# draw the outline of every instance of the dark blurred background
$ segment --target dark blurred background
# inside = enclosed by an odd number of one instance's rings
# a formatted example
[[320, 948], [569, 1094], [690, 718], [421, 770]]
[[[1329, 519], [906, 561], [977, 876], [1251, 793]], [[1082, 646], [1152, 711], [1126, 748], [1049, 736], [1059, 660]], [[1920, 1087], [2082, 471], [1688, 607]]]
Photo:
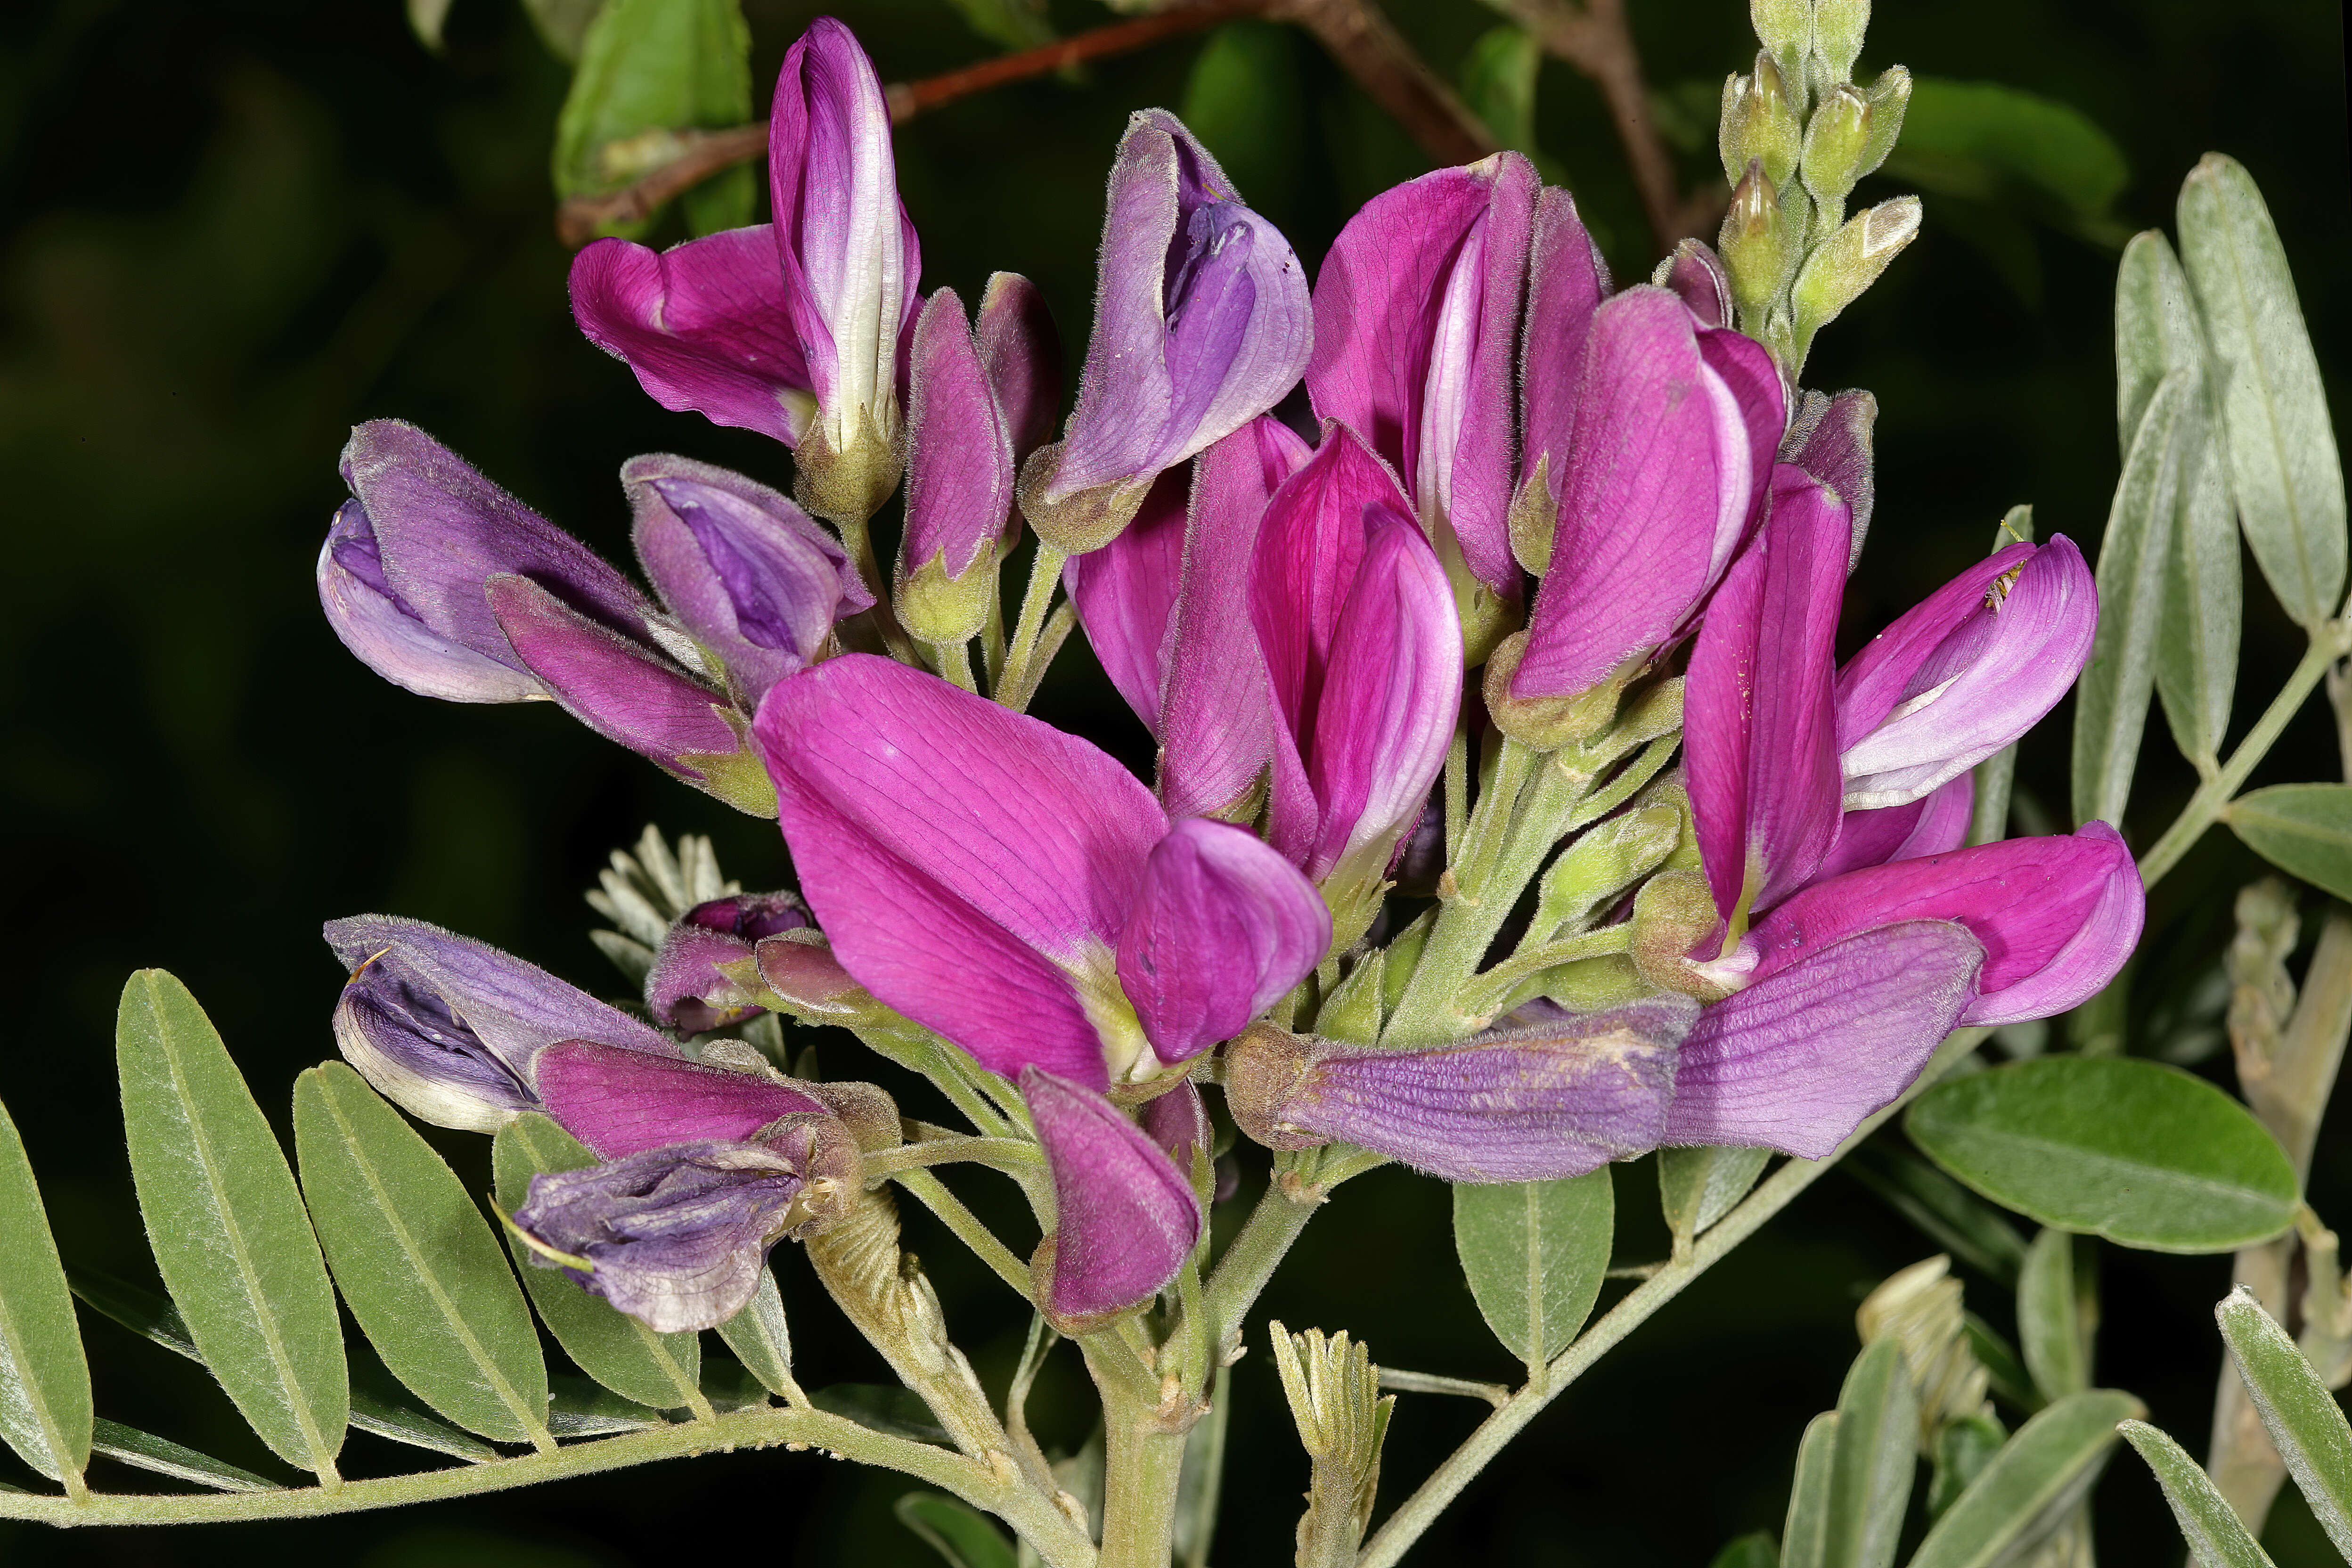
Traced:
[[[579, 894], [646, 822], [714, 836], [726, 870], [757, 887], [780, 876], [775, 832], [680, 787], [551, 709], [436, 705], [377, 680], [325, 628], [310, 580], [347, 426], [376, 415], [414, 419], [616, 560], [628, 554], [615, 469], [635, 452], [675, 449], [785, 482], [784, 454], [762, 440], [660, 410], [572, 327], [546, 169], [566, 76], [509, 0], [457, 0], [439, 57], [414, 41], [394, 0], [17, 0], [0, 10], [0, 852], [6, 910], [0, 1091], [25, 1131], [68, 1258], [149, 1279], [114, 1105], [110, 1021], [128, 970], [168, 966], [206, 1004], [281, 1130], [292, 1073], [326, 1055], [339, 973], [316, 934], [325, 918], [383, 910], [452, 925], [610, 993]], [[2116, 472], [2109, 305], [2119, 237], [2169, 219], [2179, 178], [2210, 148], [2235, 154], [2269, 195], [2341, 417], [2352, 334], [2342, 12], [2329, 0], [1912, 0], [1877, 16], [1863, 66], [2008, 84], [2073, 106], [2121, 151], [2121, 192], [2068, 201], [2028, 179], [1940, 180], [1921, 239], [1816, 351], [1809, 383], [1873, 387], [1881, 402], [1878, 515], [1848, 612], [1851, 645], [1985, 547], [2011, 502], [2095, 549]], [[1801, 1424], [1834, 1401], [1864, 1290], [1935, 1247], [1845, 1173], [1827, 1179], [1566, 1395], [1446, 1513], [1415, 1562], [1701, 1565], [1734, 1533], [1777, 1526]], [[956, 103], [902, 128], [899, 173], [932, 287], [1018, 269], [1044, 287], [1074, 348], [1083, 341], [1107, 159], [1132, 108], [1191, 109], [1240, 185], [1313, 263], [1358, 203], [1426, 163], [1304, 35], [1249, 22]], [[373, 1568], [617, 1568], [724, 1552], [805, 1563], [931, 1562], [887, 1512], [902, 1481], [809, 1456], [755, 1454], [678, 1463], [430, 1508], [300, 1523], [63, 1533], [0, 1521], [0, 1559], [14, 1563], [220, 1564], [311, 1559]], [[1313, 1226], [1265, 1305], [1291, 1325], [1354, 1329], [1388, 1364], [1480, 1378], [1511, 1373], [1458, 1280], [1442, 1185], [1388, 1171], [1349, 1186]], [[2210, 1311], [2228, 1265], [2105, 1249], [2100, 1374], [2201, 1452], [2218, 1353]], [[2132, 1049], [2198, 1055], [2181, 998], [2216, 966], [2233, 891], [2260, 867], [2218, 830], [2161, 888], [2134, 998]], [[1305, 1472], [1257, 1328], [1236, 1377], [1222, 1564], [1285, 1563]], [[1633, 0], [1633, 23], [1690, 185], [1712, 172], [1716, 89], [1754, 49], [1738, 0]], [[87, 1316], [101, 1412], [267, 1473], [277, 1467], [195, 1367]], [[1584, 206], [1622, 279], [1653, 261], [1616, 142], [1591, 85], [1552, 61], [1541, 69], [1532, 140]], [[854, 0], [840, 6], [890, 81], [938, 74], [993, 51], [938, 0]], [[1017, 1302], [919, 1221], [909, 1225], [984, 1375], [1000, 1387], [1027, 1322]], [[806, 1383], [877, 1380], [880, 1363], [841, 1332], [789, 1247], [778, 1253]], [[1385, 1500], [1402, 1497], [1474, 1424], [1475, 1404], [1408, 1394], [1388, 1438]], [[2099, 1494], [2110, 1563], [2179, 1561], [2157, 1490], [2126, 1456]], [[1148, 743], [1080, 655], [1067, 658], [1039, 710], [1140, 763]], [[1401, 28], [1449, 77], [1499, 18], [1470, 0], [1399, 0]], [[2250, 566], [2244, 729], [2300, 650]], [[2130, 833], [2151, 840], [2193, 784], [2155, 721]], [[1664, 1255], [1650, 1163], [1619, 1167], [1621, 1262]], [[2064, 814], [2065, 712], [2028, 742], [2021, 813]], [[758, 100], [814, 5], [750, 0]], [[2336, 777], [2331, 731], [2315, 710], [2255, 781]], [[1059, 1352], [1035, 1406], [1048, 1441], [1083, 1439], [1075, 1357]], [[2339, 1121], [2324, 1134], [2312, 1200], [2339, 1225], [2352, 1215], [2352, 1156]], [[2327, 1561], [2290, 1488], [2270, 1533], [2283, 1565]], [[354, 1433], [350, 1469], [390, 1474], [415, 1454]], [[1194, 69], [1205, 48], [1247, 59], [1253, 92]], [[1066, 32], [1112, 19], [1088, 0], [1054, 0]], [[2002, 1291], [1970, 1274], [1971, 1307], [2007, 1326]], [[100, 1460], [93, 1481], [146, 1490], [150, 1478]], [[478, 1186], [486, 1142], [445, 1142]], [[2198, 1068], [2229, 1082], [2226, 1049]]]

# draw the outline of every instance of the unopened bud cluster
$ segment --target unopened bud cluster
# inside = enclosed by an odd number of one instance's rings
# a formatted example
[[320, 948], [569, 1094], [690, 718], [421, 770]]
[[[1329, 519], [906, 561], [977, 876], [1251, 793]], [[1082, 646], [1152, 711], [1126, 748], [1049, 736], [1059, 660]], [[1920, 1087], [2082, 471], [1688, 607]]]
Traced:
[[1917, 232], [1921, 209], [1916, 196], [1897, 197], [1848, 220], [1845, 205], [1857, 182], [1881, 166], [1897, 140], [1911, 89], [1910, 73], [1895, 65], [1864, 86], [1852, 79], [1869, 17], [1869, 0], [1751, 0], [1751, 18], [1761, 47], [1750, 73], [1726, 79], [1718, 141], [1725, 174], [1734, 189], [1718, 242], [1742, 330], [1766, 344], [1792, 386], [1816, 333], [1860, 296]]

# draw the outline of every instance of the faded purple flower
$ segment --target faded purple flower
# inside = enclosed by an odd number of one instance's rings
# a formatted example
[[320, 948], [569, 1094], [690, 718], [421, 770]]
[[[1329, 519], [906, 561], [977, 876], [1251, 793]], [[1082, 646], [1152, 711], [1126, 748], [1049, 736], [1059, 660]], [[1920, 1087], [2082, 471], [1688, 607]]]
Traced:
[[764, 1010], [742, 981], [723, 972], [726, 966], [756, 964], [758, 942], [785, 931], [814, 927], [805, 906], [795, 893], [735, 894], [694, 907], [670, 928], [646, 978], [646, 1008], [656, 1020], [693, 1035], [743, 1021]]
[[594, 1040], [626, 1055], [675, 1056], [677, 1047], [657, 1032], [521, 960], [423, 921], [364, 914], [327, 923], [322, 934], [351, 976], [336, 1006], [332, 1026], [343, 1055], [382, 1093], [420, 1119], [442, 1126], [488, 1132], [541, 1100], [536, 1085], [539, 1060], [547, 1048], [562, 1039]]

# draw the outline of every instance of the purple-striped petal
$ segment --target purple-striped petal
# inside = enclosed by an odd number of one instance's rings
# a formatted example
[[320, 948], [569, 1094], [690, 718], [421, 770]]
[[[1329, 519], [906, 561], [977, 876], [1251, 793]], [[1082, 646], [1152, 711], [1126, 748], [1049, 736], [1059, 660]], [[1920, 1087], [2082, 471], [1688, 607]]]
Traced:
[[[760, 1142], [704, 1141], [648, 1150], [617, 1163], [533, 1177], [528, 1199], [512, 1216], [517, 1228], [534, 1245], [534, 1264], [564, 1268], [576, 1283], [661, 1333], [716, 1327], [747, 1306], [757, 1289], [767, 1247], [783, 1235], [813, 1235], [841, 1216], [857, 1180], [856, 1152], [838, 1121], [811, 1116], [786, 1123]], [[563, 1265], [562, 1258], [583, 1259], [589, 1271]]]
[[531, 673], [512, 648], [485, 601], [485, 583], [499, 574], [519, 574], [587, 620], [626, 636], [643, 636], [654, 606], [632, 583], [581, 543], [500, 489], [468, 464], [422, 431], [399, 421], [377, 420], [356, 426], [341, 458], [341, 471], [373, 532], [382, 591], [436, 636], [526, 675]]
[[755, 430], [793, 447], [805, 431], [816, 407], [805, 348], [788, 304], [772, 227], [762, 225], [694, 239], [660, 253], [614, 237], [596, 240], [582, 250], [572, 264], [570, 289], [574, 319], [589, 341], [630, 366], [646, 393], [668, 410], [697, 412], [719, 425]]
[[328, 922], [322, 935], [352, 975], [336, 1007], [334, 1027], [342, 1052], [383, 1093], [424, 1121], [469, 1131], [490, 1131], [538, 1100], [533, 1083], [536, 1064], [548, 1047], [565, 1038], [591, 1038], [634, 1052], [674, 1057], [677, 1047], [659, 1033], [519, 958], [423, 921], [366, 914]]
[[1146, 873], [1118, 941], [1117, 976], [1160, 1062], [1173, 1066], [1233, 1036], [1292, 988], [1321, 961], [1331, 939], [1331, 915], [1312, 884], [1276, 851], [1247, 831], [1223, 824], [1193, 817], [1178, 823], [1151, 852]]
[[920, 255], [897, 189], [888, 111], [875, 69], [847, 27], [830, 17], [818, 17], [787, 53], [770, 110], [770, 177], [775, 247], [785, 283], [784, 303], [806, 353], [809, 378], [833, 452], [849, 452], [861, 438], [860, 416], [872, 418], [871, 434], [887, 442], [896, 437], [901, 336], [914, 309]]
[[776, 785], [782, 824], [806, 895], [845, 969], [881, 1001], [937, 1031], [1007, 1077], [1033, 1061], [1076, 1081], [1103, 1084], [1145, 1048], [1141, 1034], [1116, 999], [1112, 950], [1167, 822], [1148, 789], [1088, 743], [891, 660], [855, 654], [830, 660], [772, 689], [753, 730]]
[[1964, 573], [1902, 616], [1846, 664], [1836, 683], [1838, 737], [1847, 806], [1864, 809], [1897, 805], [1916, 798], [2019, 738], [2069, 690], [2090, 654], [2098, 610], [2091, 572], [2074, 544], [2061, 534], [2043, 546], [2013, 544]]
[[740, 736], [720, 715], [729, 706], [725, 697], [692, 678], [674, 659], [593, 623], [527, 578], [503, 574], [489, 579], [485, 598], [516, 654], [563, 707], [588, 726], [694, 783], [707, 780], [710, 763], [740, 751]]
[[1952, 921], [1967, 927], [1986, 953], [1966, 1022], [1990, 1025], [2044, 1016], [2087, 1000], [2117, 973], [2138, 939], [2145, 903], [2133, 858], [2112, 826], [2095, 821], [2073, 835], [2011, 839], [1851, 872], [1798, 892], [1757, 922], [1742, 949], [1754, 954], [1753, 977], [1757, 983], [1857, 933], [1903, 921]]
[[1427, 1049], [1351, 1050], [1289, 1037], [1270, 1028], [1254, 1032], [1230, 1052], [1226, 1090], [1237, 1124], [1253, 1138], [1279, 1149], [1339, 1141], [1358, 1144], [1448, 1180], [1478, 1183], [1550, 1180], [1577, 1175], [1656, 1146], [1665, 1131], [1676, 1075], [1676, 1049], [1698, 1011], [1685, 997], [1661, 996], [1608, 1014], [1580, 1016], [1551, 1008], [1541, 1022], [1489, 1031], [1460, 1042]]
[[564, 1130], [604, 1160], [620, 1159], [667, 1144], [709, 1140], [743, 1141], [786, 1114], [826, 1112], [830, 1107], [798, 1086], [762, 1076], [578, 1040], [565, 1040], [551, 1047], [537, 1058], [537, 1078], [542, 1107]]
[[510, 648], [500, 646], [496, 656], [473, 650], [433, 630], [393, 592], [385, 578], [374, 535], [362, 503], [352, 499], [339, 508], [318, 559], [316, 574], [320, 601], [330, 624], [347, 648], [383, 678], [418, 694], [457, 702], [510, 702], [548, 695], [539, 681], [518, 666]]
[[1549, 468], [1559, 505], [1558, 535], [1510, 693], [1521, 699], [1574, 695], [1600, 685], [1679, 633], [1736, 552], [1764, 501], [1759, 466], [1770, 460], [1771, 444], [1756, 450], [1756, 433], [1769, 428], [1776, 440], [1780, 416], [1777, 374], [1761, 347], [1736, 334], [1701, 332], [1678, 298], [1646, 285], [1618, 295], [1596, 311], [1567, 460]]
[[621, 471], [635, 516], [634, 539], [641, 563], [666, 604], [694, 637], [717, 655], [746, 700], [753, 705], [770, 686], [812, 661], [825, 645], [838, 618], [870, 606], [874, 600], [839, 542], [785, 497], [739, 474], [682, 458], [656, 455], [632, 458]]
[[1020, 1072], [1020, 1087], [1034, 1121], [1055, 1195], [1055, 1225], [1038, 1302], [1056, 1321], [1075, 1329], [1146, 1300], [1171, 1282], [1202, 1237], [1205, 1215], [1186, 1172], [1178, 1168], [1161, 1146], [1108, 1100], [1084, 1085], [1030, 1066]]
[[1914, 921], [1878, 928], [1806, 952], [1802, 960], [1706, 1008], [1683, 1043], [1664, 1142], [1768, 1147], [1811, 1160], [1826, 1157], [1869, 1115], [1894, 1100], [1917, 1075], [1972, 1001], [1983, 951], [1966, 927], [1940, 921]]
[[1685, 691], [1687, 783], [1705, 868], [1720, 913], [1767, 909], [1809, 879], [1832, 847], [1840, 822], [1840, 789], [1831, 697], [1831, 666], [1848, 552], [1849, 525], [1845, 507], [1800, 471], [1784, 466], [1776, 472], [1770, 519], [1723, 583], [1706, 613], [1691, 658]]
[[1376, 527], [1339, 618], [1320, 697], [1313, 715], [1307, 773], [1322, 815], [1307, 874], [1349, 887], [1385, 870], [1400, 836], [1417, 820], [1446, 756], [1460, 704], [1463, 634], [1454, 594], [1427, 542], [1411, 526], [1392, 517]]

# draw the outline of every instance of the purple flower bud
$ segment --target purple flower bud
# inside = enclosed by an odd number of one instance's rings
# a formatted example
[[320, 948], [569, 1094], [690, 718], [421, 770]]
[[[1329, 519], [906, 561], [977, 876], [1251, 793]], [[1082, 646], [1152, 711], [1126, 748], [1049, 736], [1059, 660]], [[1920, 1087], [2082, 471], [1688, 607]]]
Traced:
[[518, 958], [432, 925], [395, 917], [363, 915], [329, 922], [324, 939], [352, 973], [334, 1011], [334, 1034], [346, 1058], [382, 1092], [419, 1119], [442, 1126], [488, 1132], [540, 1101], [535, 1075], [541, 1053], [560, 1039], [591, 1039], [632, 1055], [675, 1056], [676, 1046], [647, 1026]]
[[1213, 1148], [1213, 1130], [1203, 1099], [1192, 1079], [1183, 1079], [1171, 1090], [1143, 1103], [1137, 1111], [1139, 1124], [1181, 1170], [1189, 1170], [1195, 1154], [1207, 1155]]
[[1161, 1144], [1100, 1093], [1034, 1067], [1024, 1068], [1018, 1079], [1043, 1146], [1055, 1198], [1055, 1226], [1038, 1253], [1039, 1305], [1064, 1332], [1082, 1332], [1103, 1319], [1148, 1300], [1171, 1282], [1202, 1236], [1205, 1214], [1186, 1170], [1178, 1168]]
[[704, 1141], [655, 1148], [609, 1164], [533, 1177], [529, 1198], [512, 1216], [541, 1267], [562, 1267], [577, 1283], [660, 1333], [715, 1327], [740, 1310], [755, 1293], [767, 1247], [782, 1236], [803, 1240], [838, 1221], [855, 1197], [860, 1178], [856, 1149], [840, 1122], [827, 1115], [787, 1116], [754, 1142]]
[[1559, 502], [1559, 531], [1508, 695], [1520, 700], [1574, 696], [1624, 676], [1684, 631], [1759, 518], [1783, 415], [1778, 374], [1761, 345], [1734, 332], [1700, 330], [1679, 298], [1646, 285], [1620, 293], [1594, 313], [1565, 460], [1553, 456], [1546, 470]]
[[1908, 920], [1810, 948], [1797, 961], [1704, 1010], [1683, 1044], [1664, 1142], [1769, 1147], [1809, 1159], [1825, 1158], [1869, 1115], [1892, 1101], [1911, 1083], [1974, 999], [1984, 950], [1965, 926], [1938, 920]]
[[355, 500], [338, 511], [319, 563], [319, 586], [329, 620], [347, 647], [387, 679], [422, 694], [466, 701], [507, 701], [550, 696], [548, 689], [511, 647], [485, 600], [485, 582], [499, 573], [525, 577], [573, 613], [615, 634], [641, 637], [656, 612], [632, 584], [576, 541], [512, 498], [432, 437], [403, 422], [384, 420], [357, 426], [341, 458], [341, 472]]
[[656, 1020], [688, 1034], [708, 1032], [756, 1016], [763, 1010], [741, 982], [724, 973], [721, 966], [756, 962], [757, 943], [765, 937], [814, 925], [803, 902], [792, 892], [735, 895], [700, 904], [688, 911], [670, 929], [646, 978], [645, 995], [647, 1010]]
[[972, 331], [981, 363], [1008, 427], [1016, 467], [1050, 436], [1059, 408], [1063, 374], [1061, 340], [1041, 292], [1025, 277], [1001, 271], [991, 276], [982, 296]]
[[1011, 431], [966, 320], [961, 301], [952, 289], [941, 289], [928, 300], [915, 326], [908, 425], [908, 471], [905, 527], [898, 573], [901, 616], [919, 637], [939, 644], [961, 643], [979, 632], [995, 588], [996, 553], [1013, 511], [1014, 452]]
[[682, 458], [656, 455], [632, 458], [622, 469], [622, 481], [635, 514], [634, 539], [647, 576], [688, 632], [719, 660], [748, 709], [776, 681], [814, 661], [830, 637], [836, 620], [871, 606], [874, 601], [839, 542], [784, 497], [738, 474]]
[[1228, 1104], [1241, 1131], [1271, 1148], [1292, 1149], [1337, 1141], [1356, 1143], [1448, 1180], [1480, 1183], [1549, 1180], [1577, 1175], [1654, 1147], [1663, 1138], [1676, 1071], [1676, 1049], [1699, 1011], [1686, 997], [1661, 996], [1606, 1014], [1578, 1016], [1549, 1006], [1461, 1042], [1418, 1049], [1361, 1049], [1299, 1038], [1262, 1025], [1228, 1049], [1226, 1089]]
[[1073, 555], [1100, 547], [1131, 519], [1154, 478], [1268, 410], [1296, 384], [1308, 359], [1312, 335], [1311, 310], [1303, 270], [1286, 239], [1265, 220], [1241, 204], [1220, 167], [1174, 116], [1155, 109], [1132, 115], [1110, 176], [1094, 327], [1076, 407], [1059, 446], [1041, 449], [1021, 477], [1022, 509], [1040, 535]]
[[1900, 617], [1857, 654], [1840, 673], [1836, 688], [1838, 744], [1848, 809], [1884, 807], [1914, 801], [2019, 738], [2070, 689], [2090, 653], [2096, 624], [2096, 595], [2091, 571], [2071, 542], [2061, 534], [2043, 545], [2012, 544], [1968, 570]]
[[1350, 426], [1406, 479], [1420, 520], [1451, 573], [1457, 565], [1497, 599], [1517, 601], [1521, 584], [1507, 537], [1507, 515], [1515, 481], [1514, 387], [1538, 177], [1524, 157], [1506, 152], [1468, 166], [1436, 171], [1374, 197], [1343, 227], [1320, 271], [1314, 293], [1317, 343], [1306, 377], [1318, 416]]

